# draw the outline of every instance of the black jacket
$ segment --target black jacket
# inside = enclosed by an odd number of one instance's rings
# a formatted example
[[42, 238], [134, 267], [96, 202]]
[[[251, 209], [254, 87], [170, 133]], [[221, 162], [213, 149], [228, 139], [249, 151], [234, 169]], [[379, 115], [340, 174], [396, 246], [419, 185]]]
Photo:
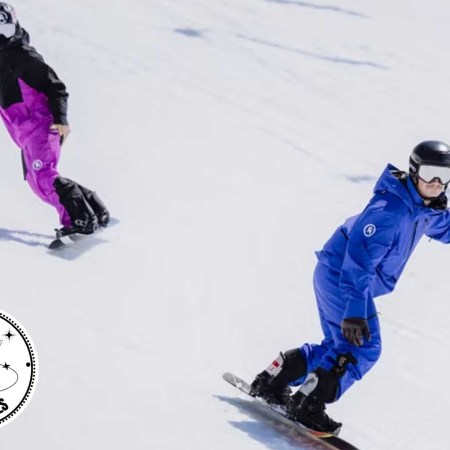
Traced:
[[48, 107], [56, 124], [68, 124], [67, 117], [67, 104], [68, 94], [65, 86], [51, 67], [46, 64], [43, 58], [29, 43], [29, 33], [19, 26], [16, 34], [10, 42], [0, 41], [0, 107], [3, 111], [14, 104], [24, 102], [32, 116], [34, 106], [41, 107], [43, 105], [33, 104], [35, 99], [29, 97], [25, 101], [19, 81], [20, 80], [39, 93], [43, 93], [47, 97]]

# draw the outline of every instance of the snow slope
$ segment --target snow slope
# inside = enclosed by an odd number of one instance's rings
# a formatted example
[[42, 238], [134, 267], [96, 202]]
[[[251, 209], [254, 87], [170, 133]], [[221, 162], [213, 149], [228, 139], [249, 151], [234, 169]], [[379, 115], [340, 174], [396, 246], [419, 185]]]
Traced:
[[[410, 148], [423, 139], [450, 140], [448, 113], [449, 91], [448, 25], [450, 5], [444, 1], [268, 0], [153, 0], [56, 2], [23, 0], [15, 4], [21, 24], [30, 31], [32, 41], [69, 86], [72, 135], [63, 150], [60, 172], [98, 190], [119, 223], [75, 250], [49, 255], [45, 247], [57, 222], [55, 212], [35, 198], [21, 178], [20, 155], [2, 128], [0, 134], [2, 173], [0, 184], [3, 214], [0, 224], [1, 308], [16, 317], [31, 334], [40, 359], [40, 379], [32, 402], [18, 419], [0, 430], [4, 448], [91, 449], [288, 449], [296, 445], [248, 413], [221, 378], [223, 371], [233, 371], [250, 380], [279, 352], [321, 338], [311, 286], [314, 255], [338, 224], [365, 206], [374, 182], [388, 161], [405, 169]], [[328, 411], [344, 424], [342, 436], [364, 450], [445, 449], [446, 413], [450, 407], [450, 394], [444, 383], [449, 365], [448, 247], [424, 241], [418, 248], [394, 294], [378, 299], [385, 353], [372, 371]]]

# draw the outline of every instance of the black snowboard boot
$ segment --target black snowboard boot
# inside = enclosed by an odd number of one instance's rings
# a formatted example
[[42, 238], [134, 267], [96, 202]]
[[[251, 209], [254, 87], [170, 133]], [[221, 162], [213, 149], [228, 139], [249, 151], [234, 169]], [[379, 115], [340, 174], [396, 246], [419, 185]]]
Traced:
[[280, 354], [269, 366], [266, 370], [257, 375], [251, 386], [251, 395], [259, 397], [271, 404], [279, 405], [285, 407], [289, 400], [292, 392], [289, 385], [305, 375], [306, 371], [306, 362], [302, 354], [299, 349], [293, 349]]
[[254, 381], [252, 382], [251, 387], [250, 395], [261, 398], [270, 404], [285, 406], [289, 400], [292, 391], [287, 385], [283, 386], [273, 386], [270, 382], [272, 378], [270, 374], [264, 371], [257, 375]]
[[109, 211], [105, 210], [102, 213], [98, 214], [97, 215], [98, 222], [99, 226], [104, 227], [106, 227], [108, 224], [110, 220], [110, 216]]
[[320, 435], [338, 435], [343, 424], [336, 422], [325, 413], [325, 403], [313, 395], [306, 396], [299, 391], [293, 396], [286, 408], [289, 413], [289, 417], [305, 426], [315, 434]]
[[96, 215], [98, 221], [98, 225], [102, 227], [106, 227], [110, 220], [110, 216], [109, 212], [104, 204], [101, 200], [96, 192], [90, 190], [79, 184], [77, 185], [81, 190], [84, 197]]
[[75, 234], [79, 234], [88, 235], [94, 233], [98, 228], [98, 224], [97, 219], [95, 215], [92, 215], [89, 220], [85, 221], [80, 221], [78, 218], [75, 222], [75, 225], [69, 227], [65, 226], [55, 231], [58, 238], [60, 238], [69, 235]]
[[338, 435], [343, 424], [336, 422], [325, 413], [325, 404], [334, 401], [338, 386], [338, 378], [331, 373], [319, 368], [316, 372], [310, 373], [301, 388], [291, 398], [286, 408], [290, 418], [299, 422], [317, 435]]
[[69, 179], [61, 177], [57, 177], [54, 182], [54, 186], [61, 203], [67, 211], [72, 222], [71, 233], [92, 234], [98, 229], [100, 217], [102, 227], [107, 225], [109, 219], [109, 214], [94, 192], [90, 191], [77, 183]]
[[98, 221], [97, 216], [93, 215], [89, 217], [88, 216], [87, 220], [76, 219], [74, 222], [74, 226], [72, 228], [75, 233], [84, 234], [88, 235], [94, 233], [98, 228]]

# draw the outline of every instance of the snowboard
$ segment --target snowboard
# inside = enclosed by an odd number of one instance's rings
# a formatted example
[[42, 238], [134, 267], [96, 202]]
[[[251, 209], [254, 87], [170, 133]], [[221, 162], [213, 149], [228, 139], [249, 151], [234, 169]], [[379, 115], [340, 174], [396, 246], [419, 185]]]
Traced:
[[66, 245], [76, 241], [83, 238], [84, 235], [79, 234], [74, 232], [66, 231], [68, 232], [61, 232], [61, 230], [55, 230], [55, 239], [52, 240], [48, 246], [49, 250], [57, 250], [65, 247]]
[[279, 423], [285, 425], [287, 429], [296, 432], [300, 435], [307, 438], [313, 442], [322, 444], [321, 448], [324, 448], [338, 450], [358, 450], [356, 447], [340, 438], [336, 436], [324, 433], [318, 433], [311, 430], [299, 423], [294, 421], [287, 417], [286, 412], [280, 407], [266, 403], [264, 400], [250, 395], [250, 385], [242, 379], [230, 373], [226, 373], [222, 375], [224, 380], [252, 399], [254, 405], [265, 415]]
[[85, 239], [97, 235], [105, 230], [110, 228], [115, 225], [119, 223], [119, 219], [111, 218], [110, 221], [106, 227], [99, 226], [97, 230], [94, 233], [86, 235], [87, 234], [80, 234], [73, 231], [69, 228], [55, 230], [55, 237], [48, 246], [48, 250], [57, 250], [62, 249], [71, 244]]

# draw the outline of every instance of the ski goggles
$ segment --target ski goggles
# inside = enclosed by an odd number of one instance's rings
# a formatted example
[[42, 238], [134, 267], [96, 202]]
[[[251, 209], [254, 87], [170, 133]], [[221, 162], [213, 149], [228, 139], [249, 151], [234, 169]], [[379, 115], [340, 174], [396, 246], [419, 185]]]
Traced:
[[431, 183], [432, 181], [437, 179], [441, 184], [446, 185], [450, 182], [450, 167], [439, 166], [425, 165], [420, 165], [418, 173], [419, 178], [423, 181], [427, 183]]
[[2, 35], [9, 39], [15, 35], [16, 29], [17, 20], [13, 8], [8, 4], [1, 2], [0, 13], [0, 35]]
[[2, 35], [9, 39], [10, 38], [14, 36], [16, 31], [16, 25], [11, 23], [0, 23], [0, 35]]

